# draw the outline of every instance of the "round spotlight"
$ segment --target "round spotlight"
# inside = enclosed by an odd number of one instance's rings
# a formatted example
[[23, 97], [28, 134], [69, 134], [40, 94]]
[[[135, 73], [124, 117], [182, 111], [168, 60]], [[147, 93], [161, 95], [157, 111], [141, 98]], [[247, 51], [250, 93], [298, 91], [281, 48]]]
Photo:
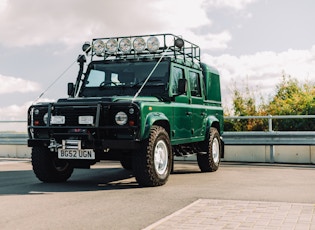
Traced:
[[130, 39], [124, 38], [119, 42], [119, 48], [123, 53], [127, 53], [131, 51], [131, 43]]
[[184, 46], [184, 40], [182, 38], [178, 38], [175, 40], [175, 44], [174, 45], [180, 49]]
[[152, 36], [149, 38], [148, 38], [147, 42], [147, 46], [148, 50], [152, 53], [152, 52], [156, 52], [159, 48], [160, 46], [159, 41], [156, 37]]
[[93, 50], [97, 56], [102, 56], [104, 53], [105, 49], [105, 45], [103, 41], [101, 40], [96, 40], [93, 44]]
[[143, 52], [145, 49], [146, 44], [144, 39], [140, 37], [136, 38], [133, 42], [133, 46], [135, 51], [138, 52]]
[[106, 49], [109, 53], [113, 53], [117, 52], [118, 48], [118, 43], [116, 39], [109, 39], [106, 43]]

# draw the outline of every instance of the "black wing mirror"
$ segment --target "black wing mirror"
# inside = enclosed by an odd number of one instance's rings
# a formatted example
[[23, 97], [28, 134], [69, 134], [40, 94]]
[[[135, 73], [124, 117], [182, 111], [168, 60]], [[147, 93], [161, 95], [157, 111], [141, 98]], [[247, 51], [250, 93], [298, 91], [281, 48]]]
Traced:
[[68, 90], [67, 88], [68, 92], [68, 96], [70, 97], [74, 97], [74, 84], [72, 83], [68, 83]]

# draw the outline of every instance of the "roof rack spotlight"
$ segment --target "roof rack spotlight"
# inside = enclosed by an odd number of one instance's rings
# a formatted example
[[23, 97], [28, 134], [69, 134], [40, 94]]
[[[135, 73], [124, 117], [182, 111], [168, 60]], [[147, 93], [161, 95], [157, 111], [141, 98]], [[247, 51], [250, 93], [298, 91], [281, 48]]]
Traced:
[[118, 43], [116, 39], [109, 39], [106, 43], [106, 48], [107, 52], [112, 54], [116, 52], [117, 52], [118, 48]]
[[138, 37], [134, 39], [133, 44], [134, 50], [139, 53], [143, 52], [145, 50], [146, 44], [145, 40], [142, 37]]
[[149, 51], [149, 52], [153, 53], [157, 51], [160, 47], [160, 44], [158, 38], [154, 36], [150, 36], [147, 41], [147, 47]]
[[93, 44], [93, 50], [95, 53], [95, 55], [99, 56], [103, 56], [103, 55], [105, 51], [105, 43], [101, 40], [96, 40]]
[[174, 45], [180, 49], [184, 46], [184, 40], [181, 38], [177, 38], [174, 43], [176, 43]]
[[131, 47], [132, 47], [130, 39], [126, 38], [124, 38], [120, 40], [119, 45], [119, 50], [123, 52], [124, 53], [129, 53], [131, 51]]

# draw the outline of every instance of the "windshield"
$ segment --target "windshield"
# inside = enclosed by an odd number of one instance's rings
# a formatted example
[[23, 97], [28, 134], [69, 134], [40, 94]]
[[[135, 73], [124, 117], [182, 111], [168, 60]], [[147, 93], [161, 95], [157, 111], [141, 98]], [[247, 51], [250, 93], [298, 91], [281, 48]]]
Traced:
[[[138, 91], [142, 84], [150, 74], [157, 62], [126, 62], [104, 63], [92, 63], [87, 71], [81, 92], [81, 96], [101, 96], [124, 95], [130, 95], [132, 96]], [[155, 94], [165, 94], [169, 75], [169, 61], [161, 61], [152, 74], [145, 87], [140, 95], [145, 96], [151, 96]]]

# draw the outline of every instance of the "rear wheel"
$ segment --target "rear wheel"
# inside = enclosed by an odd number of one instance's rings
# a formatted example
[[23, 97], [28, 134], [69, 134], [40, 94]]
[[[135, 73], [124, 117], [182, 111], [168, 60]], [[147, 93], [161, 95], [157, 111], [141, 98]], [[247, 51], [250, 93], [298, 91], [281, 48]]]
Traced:
[[32, 150], [32, 162], [33, 170], [35, 174], [38, 179], [44, 182], [63, 182], [67, 180], [71, 176], [73, 172], [73, 168], [68, 161], [59, 159], [46, 148], [42, 147], [33, 147]]
[[144, 142], [140, 152], [133, 157], [133, 168], [136, 179], [138, 183], [142, 186], [159, 186], [164, 184], [167, 182], [172, 166], [172, 152], [169, 138], [168, 134], [164, 128], [159, 126], [152, 126], [148, 140]]
[[219, 167], [221, 159], [221, 154], [222, 148], [221, 146], [220, 135], [216, 128], [212, 127], [210, 129], [209, 138], [205, 144], [206, 146], [206, 152], [204, 153], [200, 153], [197, 155], [197, 159], [199, 167], [202, 172], [210, 172], [217, 171]]

